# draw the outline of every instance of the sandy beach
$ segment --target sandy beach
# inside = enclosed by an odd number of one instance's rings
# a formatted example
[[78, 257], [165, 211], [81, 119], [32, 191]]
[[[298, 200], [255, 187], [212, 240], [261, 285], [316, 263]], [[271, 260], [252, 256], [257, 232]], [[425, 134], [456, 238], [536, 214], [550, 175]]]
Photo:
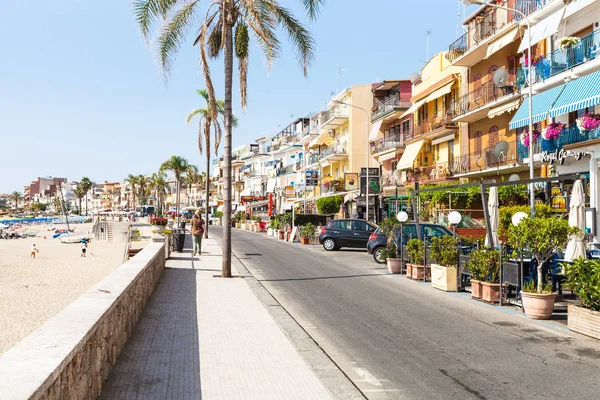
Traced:
[[[38, 231], [38, 237], [25, 239], [9, 240], [0, 240], [0, 354], [5, 352], [20, 340], [28, 335], [120, 265], [121, 265], [125, 246], [123, 231], [127, 229], [125, 223], [113, 223], [114, 242], [92, 240], [88, 246], [87, 257], [81, 257], [81, 248], [79, 244], [62, 244], [59, 239], [52, 239], [52, 232], [47, 232], [44, 226], [27, 227], [27, 231]], [[92, 223], [74, 225], [76, 234], [91, 232]], [[30, 258], [30, 248], [34, 243], [39, 250], [35, 260]], [[48, 239], [42, 239], [45, 234]]]

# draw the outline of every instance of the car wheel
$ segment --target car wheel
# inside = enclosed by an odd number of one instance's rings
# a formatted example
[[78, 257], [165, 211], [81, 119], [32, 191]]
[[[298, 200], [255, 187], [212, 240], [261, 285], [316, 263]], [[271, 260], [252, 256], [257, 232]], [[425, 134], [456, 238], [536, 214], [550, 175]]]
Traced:
[[373, 257], [376, 262], [380, 264], [384, 264], [386, 263], [386, 259], [383, 255], [385, 248], [386, 247], [377, 247], [373, 252]]
[[323, 241], [323, 248], [327, 251], [331, 251], [336, 250], [336, 245], [335, 240], [331, 238], [328, 238]]

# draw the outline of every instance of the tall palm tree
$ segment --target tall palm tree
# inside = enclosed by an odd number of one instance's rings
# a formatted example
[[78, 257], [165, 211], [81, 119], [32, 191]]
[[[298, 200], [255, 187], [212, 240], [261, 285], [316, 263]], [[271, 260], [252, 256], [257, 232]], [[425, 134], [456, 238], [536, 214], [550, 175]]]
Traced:
[[165, 196], [169, 188], [169, 187], [166, 181], [166, 174], [163, 172], [157, 172], [152, 175], [150, 179], [152, 189], [154, 192], [156, 200], [157, 210], [161, 209], [161, 215], [162, 213], [163, 197]]
[[159, 169], [159, 172], [170, 171], [174, 174], [176, 182], [176, 210], [178, 221], [179, 223], [180, 188], [183, 179], [182, 178], [186, 175], [190, 173], [197, 173], [198, 170], [196, 166], [189, 164], [186, 158], [177, 156], [172, 156], [170, 159], [162, 163]]
[[82, 190], [85, 194], [86, 214], [87, 216], [88, 212], [88, 199], [87, 194], [92, 187], [93, 185], [91, 181], [88, 177], [83, 177], [77, 186], [77, 188], [81, 186]]
[[9, 197], [10, 201], [13, 201], [15, 205], [15, 213], [19, 212], [18, 211], [18, 203], [23, 199], [23, 195], [19, 192], [18, 191], [14, 191]]
[[147, 177], [143, 175], [138, 175], [137, 179], [138, 191], [138, 198], [140, 202], [141, 205], [144, 205], [148, 196], [148, 191], [150, 187], [150, 179]]
[[[231, 277], [231, 200], [232, 110], [232, 97], [234, 50], [235, 42], [235, 56], [238, 60], [241, 105], [245, 110], [247, 97], [248, 54], [250, 38], [249, 31], [262, 50], [269, 66], [279, 56], [281, 45], [276, 33], [280, 28], [287, 33], [294, 47], [305, 76], [314, 56], [314, 39], [306, 28], [288, 9], [281, 6], [278, 0], [214, 0], [205, 2], [200, 0], [183, 1], [171, 0], [135, 0], [133, 5], [135, 17], [144, 37], [148, 40], [150, 31], [157, 19], [164, 21], [158, 30], [157, 50], [164, 74], [167, 80], [175, 56], [185, 39], [185, 35], [196, 21], [202, 21], [199, 26], [194, 26], [199, 33], [195, 36], [194, 45], [199, 45], [202, 69], [209, 96], [209, 107], [213, 114], [212, 119], [216, 118], [217, 109], [213, 85], [208, 64], [208, 58], [218, 58], [223, 52], [225, 83], [224, 114], [225, 125], [224, 136], [224, 215], [222, 277]], [[325, 0], [300, 0], [310, 19], [314, 20]]]
[[82, 200], [84, 196], [85, 198], [86, 193], [87, 192], [83, 190], [83, 187], [79, 184], [78, 184], [73, 191], [73, 193], [78, 200], [78, 210], [80, 215], [82, 215]]
[[125, 183], [130, 187], [132, 196], [133, 198], [133, 207], [135, 210], [136, 206], [136, 193], [139, 177], [139, 176], [131, 174], [130, 173], [126, 179], [125, 178]]

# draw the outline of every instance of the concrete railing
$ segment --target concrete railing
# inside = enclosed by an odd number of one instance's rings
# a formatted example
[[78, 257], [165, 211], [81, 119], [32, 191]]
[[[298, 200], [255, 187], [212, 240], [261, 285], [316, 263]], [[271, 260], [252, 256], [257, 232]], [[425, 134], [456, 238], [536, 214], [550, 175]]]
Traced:
[[89, 290], [38, 329], [0, 357], [0, 399], [97, 399], [110, 371], [130, 336], [143, 309], [158, 282], [165, 265], [165, 243], [152, 243]]

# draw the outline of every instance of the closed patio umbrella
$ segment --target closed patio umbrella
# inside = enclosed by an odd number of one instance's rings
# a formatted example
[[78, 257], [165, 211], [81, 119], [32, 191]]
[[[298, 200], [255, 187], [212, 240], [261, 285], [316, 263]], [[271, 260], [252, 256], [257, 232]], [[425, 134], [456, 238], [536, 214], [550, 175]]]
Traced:
[[[569, 226], [576, 227], [580, 229], [582, 233], [585, 231], [585, 198], [582, 180], [577, 180], [574, 185], [569, 206], [569, 219], [568, 217]], [[586, 258], [586, 249], [581, 236], [575, 236], [570, 238], [565, 251], [564, 259], [567, 261], [573, 261], [579, 258]]]
[[[498, 191], [497, 187], [491, 187], [489, 192], [488, 205], [488, 210], [492, 240], [491, 247], [499, 247], [498, 230], [499, 221], [498, 202]], [[488, 235], [486, 235], [485, 242], [485, 246], [490, 246]]]

